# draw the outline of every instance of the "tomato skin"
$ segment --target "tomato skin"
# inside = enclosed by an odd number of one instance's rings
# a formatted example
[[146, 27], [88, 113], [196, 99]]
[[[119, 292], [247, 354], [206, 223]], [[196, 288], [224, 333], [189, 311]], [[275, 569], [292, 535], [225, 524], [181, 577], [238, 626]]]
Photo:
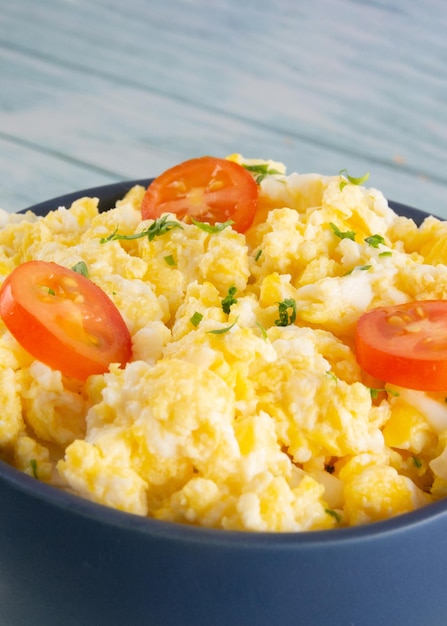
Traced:
[[362, 315], [357, 322], [355, 337], [357, 361], [366, 372], [377, 379], [406, 388], [431, 392], [447, 391], [447, 301], [439, 300], [407, 302], [399, 305], [377, 308]]
[[240, 165], [229, 160], [206, 156], [183, 162], [165, 171], [150, 184], [143, 199], [141, 211], [143, 219], [155, 219], [168, 212], [175, 214], [179, 220], [189, 221], [191, 217], [199, 221], [212, 224], [225, 222], [229, 220], [234, 221], [233, 228], [242, 233], [246, 231], [252, 223], [257, 209], [258, 187], [252, 175]]
[[89, 376], [106, 372], [112, 362], [123, 365], [131, 359], [132, 350], [130, 334], [120, 313], [108, 296], [91, 280], [69, 269], [52, 262], [38, 261], [29, 261], [18, 266], [5, 280], [0, 291], [0, 315], [8, 329], [22, 347], [34, 357], [54, 369], [60, 370], [64, 375], [83, 381]]

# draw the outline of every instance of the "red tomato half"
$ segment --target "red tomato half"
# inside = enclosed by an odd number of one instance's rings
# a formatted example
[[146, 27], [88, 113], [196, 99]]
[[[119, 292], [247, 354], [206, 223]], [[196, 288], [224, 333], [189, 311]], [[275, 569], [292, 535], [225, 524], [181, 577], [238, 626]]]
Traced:
[[95, 283], [80, 274], [52, 262], [31, 261], [18, 266], [5, 280], [0, 292], [0, 315], [9, 330], [22, 347], [38, 360], [70, 377], [82, 380], [93, 374], [105, 373], [111, 363], [125, 364], [131, 358], [131, 337], [123, 319], [113, 302]]
[[181, 220], [187, 221], [191, 218], [211, 224], [222, 223], [230, 220], [234, 221], [233, 228], [239, 232], [245, 232], [251, 225], [257, 208], [258, 188], [253, 176], [240, 165], [228, 160], [205, 156], [186, 161], [167, 170], [158, 177], [149, 185], [142, 203], [142, 219], [155, 219], [168, 212], [175, 214]]
[[419, 301], [375, 309], [362, 315], [357, 323], [355, 340], [358, 363], [367, 373], [383, 381], [412, 389], [427, 391], [447, 391], [447, 301]]

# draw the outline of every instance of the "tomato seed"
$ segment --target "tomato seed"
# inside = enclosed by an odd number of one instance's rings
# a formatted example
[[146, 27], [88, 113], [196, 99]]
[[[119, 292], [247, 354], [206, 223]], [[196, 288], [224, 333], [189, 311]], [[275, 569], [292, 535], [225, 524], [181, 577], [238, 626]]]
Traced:
[[421, 332], [422, 328], [420, 324], [416, 323], [412, 323], [414, 324], [407, 324], [404, 330], [409, 333], [417, 333]]
[[405, 323], [405, 322], [402, 316], [401, 315], [393, 314], [387, 318], [387, 320], [390, 324], [397, 325], [401, 325]]
[[419, 306], [415, 308], [415, 311], [418, 316], [423, 319], [425, 318], [425, 314], [423, 308], [420, 306]]
[[62, 289], [69, 292], [73, 292], [75, 291], [79, 293], [79, 288], [78, 284], [73, 278], [66, 276], [65, 276], [60, 279], [60, 285]]

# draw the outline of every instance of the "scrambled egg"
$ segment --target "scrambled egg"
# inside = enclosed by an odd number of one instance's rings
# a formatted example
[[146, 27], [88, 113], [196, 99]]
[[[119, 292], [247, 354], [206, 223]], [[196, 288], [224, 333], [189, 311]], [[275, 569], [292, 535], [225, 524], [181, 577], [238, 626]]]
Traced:
[[[70, 267], [83, 260], [93, 281], [107, 293], [119, 309], [132, 335], [133, 357], [124, 369], [112, 364], [109, 372], [78, 384], [26, 354], [0, 321], [0, 397], [0, 454], [5, 460], [34, 477], [99, 503], [141, 516], [223, 529], [257, 531], [306, 531], [369, 523], [410, 511], [447, 495], [447, 406], [443, 395], [391, 387], [372, 394], [382, 383], [367, 379], [358, 366], [353, 349], [353, 328], [361, 313], [374, 307], [422, 299], [447, 299], [447, 224], [430, 216], [419, 228], [412, 220], [395, 215], [380, 192], [333, 176], [286, 174], [282, 164], [251, 160], [275, 171], [260, 182], [259, 208], [254, 224], [244, 236], [229, 227], [212, 234], [193, 224], [185, 224], [153, 239], [103, 240], [116, 230], [128, 236], [148, 227], [139, 214], [144, 188], [135, 186], [113, 209], [100, 214], [96, 198], [84, 198], [44, 216], [1, 214], [0, 273], [3, 280], [17, 265], [32, 259], [52, 261]], [[295, 302], [295, 320], [285, 306], [286, 324], [279, 325], [280, 303]], [[355, 238], [338, 238], [333, 227], [354, 232]], [[380, 246], [369, 245], [364, 239], [378, 234], [384, 239]], [[234, 297], [228, 313], [221, 304], [230, 291]], [[245, 163], [240, 154], [231, 159]]]

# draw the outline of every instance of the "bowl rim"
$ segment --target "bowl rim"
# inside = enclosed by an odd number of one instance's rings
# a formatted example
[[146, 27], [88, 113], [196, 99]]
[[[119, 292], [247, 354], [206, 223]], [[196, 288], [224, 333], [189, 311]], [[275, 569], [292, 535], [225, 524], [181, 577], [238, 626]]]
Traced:
[[61, 207], [68, 207], [76, 200], [86, 197], [99, 198], [99, 211], [103, 212], [113, 207], [117, 200], [121, 198], [136, 185], [140, 185], [146, 187], [154, 180], [154, 176], [149, 178], [128, 179], [102, 185], [95, 186], [71, 192], [45, 200], [20, 210], [18, 213], [21, 214], [31, 211], [40, 216], [44, 215], [51, 210], [55, 210]]
[[[440, 517], [447, 522], [447, 499], [440, 500], [413, 511], [381, 521], [356, 526], [326, 530], [270, 532], [260, 531], [237, 531], [189, 525], [182, 523], [159, 520], [122, 511], [106, 506], [40, 481], [0, 459], [0, 491], [3, 483], [23, 494], [50, 506], [105, 525], [140, 534], [182, 542], [216, 544], [228, 547], [261, 547], [265, 549], [289, 549], [293, 547], [312, 549], [319, 545], [327, 547], [347, 543], [370, 541], [431, 524]], [[31, 211], [40, 216], [58, 208], [70, 206], [75, 200], [85, 197], [98, 197], [100, 212], [108, 210], [135, 185], [148, 186], [155, 178], [140, 178], [96, 186], [58, 196], [31, 206], [18, 212], [22, 214]], [[418, 224], [431, 214], [399, 202], [388, 200], [388, 205], [399, 214], [411, 218]]]
[[[99, 211], [103, 212], [113, 207], [117, 200], [121, 199], [130, 189], [136, 185], [146, 187], [156, 178], [150, 177], [148, 178], [128, 179], [103, 185], [95, 186], [57, 196], [27, 207], [17, 212], [21, 214], [31, 211], [41, 216], [45, 215], [48, 211], [56, 209], [63, 206], [68, 207], [73, 202], [84, 197], [99, 197]], [[418, 225], [427, 217], [433, 214], [400, 202], [389, 199], [387, 199], [389, 206], [399, 214], [412, 218]]]
[[372, 541], [431, 525], [437, 520], [447, 521], [447, 500], [440, 500], [413, 511], [384, 520], [356, 526], [326, 530], [296, 531], [241, 531], [190, 525], [142, 516], [119, 510], [89, 500], [81, 496], [40, 481], [0, 459], [0, 494], [3, 483], [33, 500], [59, 510], [96, 523], [140, 535], [195, 544], [208, 544], [250, 548], [255, 547], [269, 549], [311, 548], [361, 542]]

